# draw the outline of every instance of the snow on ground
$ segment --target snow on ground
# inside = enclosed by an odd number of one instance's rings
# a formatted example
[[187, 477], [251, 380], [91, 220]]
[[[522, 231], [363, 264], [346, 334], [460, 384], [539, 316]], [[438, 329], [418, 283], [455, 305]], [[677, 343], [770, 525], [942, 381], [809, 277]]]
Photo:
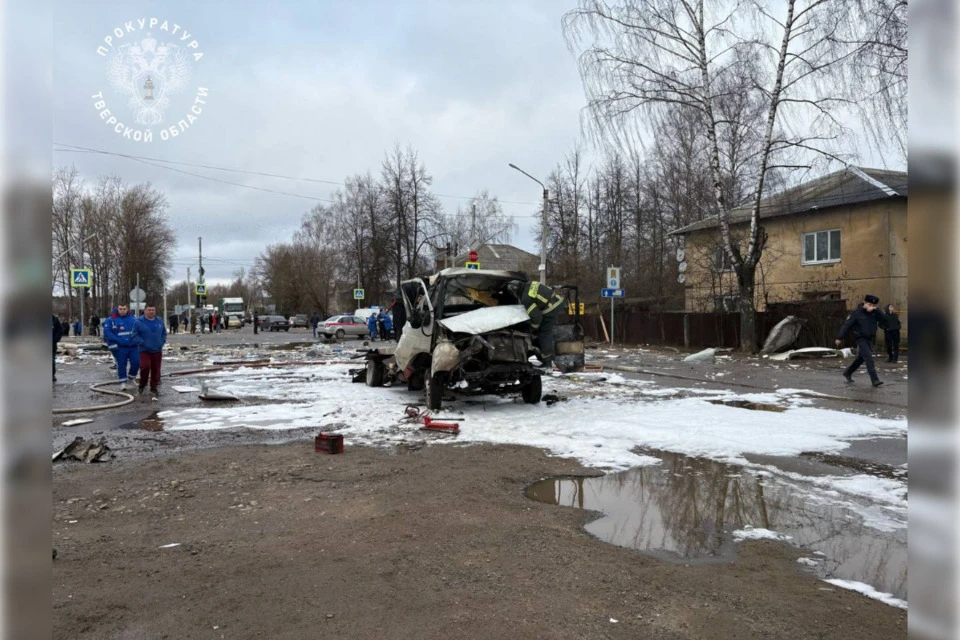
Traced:
[[[629, 379], [619, 374], [587, 372], [543, 377], [543, 392], [567, 398], [552, 406], [523, 404], [520, 399], [491, 396], [461, 397], [449, 403], [435, 417], [462, 418], [459, 435], [421, 431], [418, 424], [403, 423], [405, 405], [422, 401], [422, 393], [407, 392], [406, 386], [375, 388], [351, 382], [349, 370], [362, 364], [321, 365], [227, 370], [188, 378], [195, 387], [202, 380], [213, 388], [239, 396], [243, 402], [172, 409], [158, 413], [167, 430], [198, 430], [242, 427], [273, 430], [299, 428], [333, 429], [345, 435], [347, 445], [389, 446], [400, 442], [517, 444], [541, 448], [553, 455], [575, 458], [586, 466], [615, 470], [660, 463], [658, 458], [636, 452], [640, 449], [662, 450], [737, 464], [775, 475], [811, 503], [841, 503], [859, 516], [865, 526], [888, 532], [904, 528], [907, 520], [907, 485], [905, 481], [862, 474], [846, 476], [807, 476], [766, 465], [750, 464], [743, 455], [795, 456], [805, 451], [840, 452], [856, 439], [879, 436], [900, 437], [906, 434], [907, 422], [816, 408], [808, 390], [791, 389], [745, 394], [724, 390], [662, 387], [653, 382]], [[905, 602], [860, 583], [831, 579], [834, 585], [854, 589], [894, 606], [906, 606]], [[765, 529], [749, 528], [733, 532], [734, 540], [767, 539], [790, 541], [790, 536]], [[710, 402], [736, 400], [783, 406], [784, 412], [756, 411]]]
[[[890, 420], [810, 407], [811, 401], [786, 392], [743, 394], [721, 391], [687, 398], [687, 389], [651, 388], [651, 382], [629, 380], [618, 374], [585, 373], [544, 378], [544, 392], [566, 396], [569, 400], [550, 407], [525, 405], [519, 399], [484, 396], [446, 402], [439, 416], [464, 418], [456, 442], [485, 442], [536, 446], [559, 456], [570, 456], [589, 466], [619, 470], [658, 461], [652, 457], [633, 453], [637, 447], [659, 449], [745, 465], [744, 453], [792, 457], [804, 451], [838, 452], [847, 447], [846, 439], [873, 435], [902, 435], [906, 429], [906, 420]], [[170, 430], [237, 428], [287, 429], [301, 427], [336, 428], [354, 442], [380, 444], [412, 439], [436, 439], [435, 434], [422, 434], [415, 425], [401, 424], [404, 404], [420, 401], [421, 395], [399, 388], [373, 388], [350, 382], [349, 365], [319, 365], [276, 369], [239, 369], [204, 375], [210, 386], [249, 400], [241, 405], [173, 409], [159, 414]], [[784, 413], [756, 411], [709, 403], [709, 399], [743, 399], [788, 407]], [[891, 496], [899, 489], [868, 481], [856, 489]]]
[[743, 529], [733, 531], [732, 535], [734, 540], [739, 542], [745, 540], [757, 540], [768, 539], [780, 541], [786, 541], [792, 538], [791, 536], [764, 528], [755, 528], [748, 526]]
[[906, 601], [899, 599], [888, 593], [879, 592], [871, 586], [861, 582], [837, 579], [827, 579], [826, 582], [841, 588], [857, 591], [870, 598], [878, 600], [892, 606], [907, 609], [908, 605]]

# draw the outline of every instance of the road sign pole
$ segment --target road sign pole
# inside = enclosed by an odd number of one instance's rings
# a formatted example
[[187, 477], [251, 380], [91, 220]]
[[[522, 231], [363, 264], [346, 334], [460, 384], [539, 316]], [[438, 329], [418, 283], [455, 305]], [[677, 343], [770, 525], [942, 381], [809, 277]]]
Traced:
[[612, 347], [614, 345], [615, 327], [615, 316], [614, 312], [615, 298], [611, 296], [611, 309], [610, 314], [611, 318], [611, 322], [610, 343]]

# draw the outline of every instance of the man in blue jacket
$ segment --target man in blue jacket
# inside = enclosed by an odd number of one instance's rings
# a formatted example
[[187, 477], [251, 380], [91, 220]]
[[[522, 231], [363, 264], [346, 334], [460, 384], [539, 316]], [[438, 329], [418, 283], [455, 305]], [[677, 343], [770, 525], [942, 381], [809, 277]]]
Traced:
[[139, 351], [133, 339], [133, 331], [136, 320], [128, 311], [127, 305], [121, 303], [117, 309], [117, 315], [106, 320], [103, 325], [103, 336], [109, 349], [114, 356], [117, 366], [118, 377], [121, 383], [121, 390], [126, 390], [128, 377], [136, 379], [140, 366]]
[[367, 325], [369, 336], [370, 341], [375, 341], [377, 334], [377, 314], [373, 312], [367, 319]]
[[141, 364], [139, 386], [139, 393], [142, 394], [149, 380], [151, 394], [155, 397], [159, 396], [158, 386], [160, 381], [162, 350], [167, 338], [167, 333], [165, 324], [161, 318], [156, 317], [156, 307], [147, 303], [144, 312], [144, 316], [137, 320], [133, 329], [133, 341], [138, 346]]

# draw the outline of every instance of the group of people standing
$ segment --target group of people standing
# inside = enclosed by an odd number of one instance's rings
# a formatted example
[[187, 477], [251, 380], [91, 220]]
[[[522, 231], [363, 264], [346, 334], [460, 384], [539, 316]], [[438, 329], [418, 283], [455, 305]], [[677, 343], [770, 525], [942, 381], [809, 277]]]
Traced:
[[381, 310], [376, 314], [371, 314], [367, 319], [367, 326], [370, 340], [374, 341], [378, 338], [383, 341], [390, 339], [393, 335], [393, 320], [386, 310]]
[[[167, 330], [163, 319], [156, 316], [156, 307], [148, 303], [145, 307], [143, 316], [138, 317], [130, 313], [127, 305], [121, 304], [115, 307], [110, 317], [101, 323], [104, 341], [114, 358], [121, 390], [126, 390], [129, 382], [139, 376], [138, 390], [141, 395], [149, 385], [151, 394], [155, 397], [159, 396], [162, 356], [162, 350], [167, 338]], [[56, 382], [56, 344], [66, 335], [62, 324], [54, 314], [53, 319], [53, 381]]]

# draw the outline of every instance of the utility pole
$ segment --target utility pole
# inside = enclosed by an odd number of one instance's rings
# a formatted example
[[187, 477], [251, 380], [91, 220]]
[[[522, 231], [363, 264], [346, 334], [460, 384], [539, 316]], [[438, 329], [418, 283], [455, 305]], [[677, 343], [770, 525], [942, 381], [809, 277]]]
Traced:
[[[86, 293], [86, 289], [80, 289], [80, 313], [81, 339], [82, 337], [82, 328], [86, 326], [85, 311], [85, 307], [84, 302]], [[81, 240], [80, 253], [80, 268], [83, 269], [85, 264], [84, 253], [84, 245], [85, 239]]]
[[[138, 290], [140, 289], [140, 285], [139, 272], [137, 272], [136, 275], [136, 289]], [[139, 306], [142, 302], [138, 301], [136, 303], [138, 306], [135, 313], [136, 317], [140, 317], [140, 315], [141, 315]]]
[[475, 250], [477, 242], [476, 221], [476, 204], [472, 202], [471, 207], [471, 226], [470, 243], [469, 250]]
[[[198, 257], [199, 261], [198, 270], [198, 284], [204, 283], [204, 270], [202, 264], [202, 237], [198, 237], [198, 251], [199, 255]], [[205, 300], [198, 294], [196, 294], [197, 303], [196, 304], [198, 314], [202, 304]]]
[[191, 307], [191, 299], [192, 297], [190, 292], [191, 276], [191, 268], [187, 267], [187, 279], [186, 283], [187, 289], [187, 303], [188, 323], [190, 328], [190, 332], [194, 334], [195, 328], [195, 315], [190, 307]]

